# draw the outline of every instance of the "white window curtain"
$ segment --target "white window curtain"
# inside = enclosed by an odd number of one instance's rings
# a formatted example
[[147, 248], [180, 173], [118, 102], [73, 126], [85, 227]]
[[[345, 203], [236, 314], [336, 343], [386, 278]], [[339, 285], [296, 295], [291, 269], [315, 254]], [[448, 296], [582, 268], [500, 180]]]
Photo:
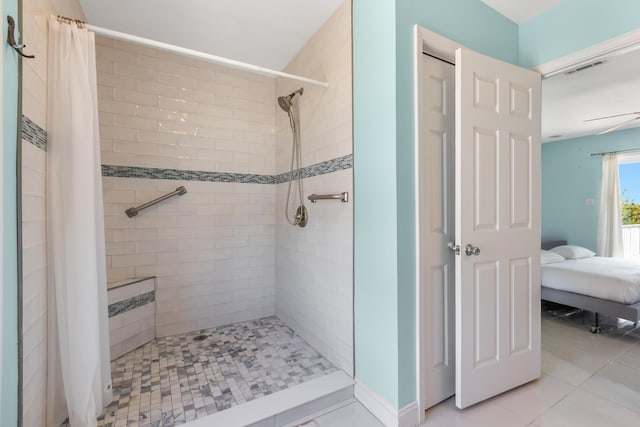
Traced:
[[47, 189], [48, 311], [49, 315], [47, 405], [47, 426], [59, 426], [68, 415], [71, 427], [91, 427], [97, 425], [96, 418], [111, 401], [111, 384], [103, 211], [98, 116], [94, 34], [73, 24], [61, 23], [52, 16], [49, 21]]
[[618, 158], [615, 154], [602, 156], [602, 180], [599, 211], [597, 245], [597, 249], [598, 255], [608, 257], [619, 257], [623, 256], [621, 204], [619, 181]]

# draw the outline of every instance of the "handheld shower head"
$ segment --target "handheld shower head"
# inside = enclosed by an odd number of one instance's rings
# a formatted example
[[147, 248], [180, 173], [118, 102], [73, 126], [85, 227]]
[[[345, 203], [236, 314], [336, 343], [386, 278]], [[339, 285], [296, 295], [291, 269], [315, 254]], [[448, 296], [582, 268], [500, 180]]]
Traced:
[[278, 103], [281, 109], [286, 112], [289, 112], [291, 108], [293, 99], [297, 94], [302, 95], [304, 91], [304, 87], [297, 90], [286, 96], [281, 96], [277, 98]]
[[281, 96], [277, 98], [278, 103], [281, 109], [286, 112], [290, 112], [289, 111], [291, 107], [291, 96]]

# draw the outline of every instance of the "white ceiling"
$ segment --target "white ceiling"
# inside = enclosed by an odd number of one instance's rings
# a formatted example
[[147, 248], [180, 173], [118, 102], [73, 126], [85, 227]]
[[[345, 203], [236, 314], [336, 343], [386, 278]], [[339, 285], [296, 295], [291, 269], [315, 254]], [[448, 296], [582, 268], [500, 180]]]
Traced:
[[[605, 58], [604, 64], [569, 75], [561, 74], [542, 81], [542, 140], [546, 142], [595, 134], [635, 117], [633, 115], [589, 122], [585, 120], [601, 117], [640, 111], [640, 52], [640, 48], [635, 51]], [[619, 129], [622, 130], [640, 126], [639, 119]], [[559, 138], [549, 138], [554, 135], [563, 135]]]
[[512, 21], [520, 24], [556, 6], [565, 0], [480, 0], [500, 13], [508, 18]]
[[270, 68], [282, 70], [344, 0], [190, 0], [186, 1], [152, 0], [80, 0], [88, 23], [115, 30]]
[[[608, 57], [605, 64], [569, 75], [561, 74], [543, 81], [542, 90], [542, 142], [549, 142], [596, 134], [640, 115], [631, 115], [587, 122], [585, 120], [640, 111], [640, 76], [637, 72], [640, 66], [640, 49], [621, 55]], [[521, 24], [559, 5], [563, 0], [480, 0], [517, 24]], [[617, 130], [622, 130], [640, 126], [640, 119], [630, 122]]]

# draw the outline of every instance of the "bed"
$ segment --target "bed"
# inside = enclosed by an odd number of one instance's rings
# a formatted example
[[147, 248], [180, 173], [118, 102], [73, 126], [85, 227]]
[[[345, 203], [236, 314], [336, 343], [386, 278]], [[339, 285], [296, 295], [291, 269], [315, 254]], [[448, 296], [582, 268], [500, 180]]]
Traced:
[[[636, 322], [640, 321], [640, 265], [635, 265], [629, 261], [610, 258], [594, 257], [591, 261], [585, 260], [569, 260], [553, 264], [541, 265], [541, 296], [543, 300], [574, 307], [589, 311], [594, 313], [594, 323], [591, 328], [591, 332], [596, 333], [600, 332], [600, 327], [598, 323], [598, 314], [603, 314]], [[559, 246], [566, 245], [567, 241], [543, 242], [542, 249], [549, 250]]]

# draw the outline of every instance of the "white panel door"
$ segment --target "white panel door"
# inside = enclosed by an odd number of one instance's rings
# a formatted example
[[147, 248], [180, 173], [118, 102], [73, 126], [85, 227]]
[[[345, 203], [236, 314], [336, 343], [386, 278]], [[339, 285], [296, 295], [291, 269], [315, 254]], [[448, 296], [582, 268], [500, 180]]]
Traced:
[[540, 74], [484, 56], [466, 49], [457, 49], [456, 57], [456, 234], [461, 253], [456, 258], [456, 406], [463, 408], [538, 378], [541, 372], [540, 345], [540, 270], [539, 261], [540, 225]]
[[422, 55], [423, 67], [421, 93], [420, 143], [418, 147], [419, 166], [418, 192], [419, 196], [420, 291], [421, 305], [425, 313], [421, 326], [423, 330], [421, 371], [425, 378], [423, 403], [425, 410], [455, 394], [455, 292], [455, 262], [453, 254], [446, 245], [454, 239], [455, 216], [454, 180], [455, 116], [455, 66], [426, 55]]

